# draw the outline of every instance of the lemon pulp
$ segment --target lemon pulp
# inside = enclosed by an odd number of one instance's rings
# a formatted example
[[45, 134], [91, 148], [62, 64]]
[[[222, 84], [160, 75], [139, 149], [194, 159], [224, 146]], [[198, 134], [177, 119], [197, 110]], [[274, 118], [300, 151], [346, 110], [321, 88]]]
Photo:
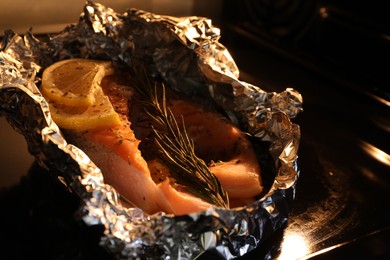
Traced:
[[52, 118], [59, 127], [66, 129], [78, 130], [79, 131], [111, 126], [120, 124], [119, 116], [115, 111], [109, 99], [104, 93], [100, 85], [102, 78], [107, 75], [113, 74], [114, 70], [110, 62], [84, 59], [68, 59], [54, 63], [43, 71], [41, 89], [42, 94], [48, 102]]

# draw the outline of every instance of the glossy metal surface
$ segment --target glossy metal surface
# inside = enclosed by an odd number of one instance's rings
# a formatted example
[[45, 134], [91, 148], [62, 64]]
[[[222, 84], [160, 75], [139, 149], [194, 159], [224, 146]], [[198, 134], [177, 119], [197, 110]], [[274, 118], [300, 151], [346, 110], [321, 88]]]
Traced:
[[[380, 77], [372, 78], [376, 73], [361, 75], [365, 70], [345, 71], [314, 55], [309, 59], [296, 49], [284, 49], [246, 31], [242, 27], [226, 26], [222, 31], [222, 42], [227, 46], [241, 71], [241, 79], [262, 86], [269, 91], [280, 91], [290, 85], [302, 93], [304, 100], [304, 111], [293, 121], [301, 125], [302, 137], [299, 153], [300, 175], [294, 204], [287, 225], [255, 250], [240, 259], [344, 259], [349, 258], [390, 259], [390, 214], [389, 210], [390, 190], [390, 107], [388, 97]], [[47, 172], [32, 163], [22, 138], [9, 129], [5, 122], [1, 124], [1, 176], [12, 174], [10, 180], [1, 179], [0, 200], [4, 214], [0, 214], [2, 254], [14, 259], [23, 259], [27, 257], [43, 259], [81, 259], [90, 258], [111, 259], [98, 245], [99, 230], [92, 230], [73, 220], [79, 201], [49, 176]], [[12, 152], [20, 153], [16, 163], [5, 159]], [[382, 70], [377, 64], [373, 64], [369, 71]], [[26, 176], [21, 180], [13, 174]]]
[[[295, 66], [282, 58], [260, 50], [249, 42], [240, 41], [240, 47], [230, 46], [232, 55], [237, 57], [237, 63], [242, 69], [242, 78], [248, 81], [263, 84], [275, 90], [291, 84], [304, 96], [304, 110], [295, 121], [301, 126], [302, 138], [299, 155], [301, 173], [297, 189], [296, 198], [287, 226], [253, 252], [241, 259], [277, 257], [281, 259], [308, 258], [320, 259], [328, 255], [335, 259], [359, 253], [369, 257], [389, 256], [390, 252], [386, 245], [390, 244], [389, 227], [390, 214], [388, 210], [390, 195], [390, 177], [388, 151], [389, 137], [384, 128], [388, 115], [389, 107], [375, 99], [346, 90], [339, 84], [314, 74], [303, 67]], [[2, 211], [9, 214], [2, 214], [0, 221], [6, 225], [2, 230], [1, 239], [7, 241], [5, 250], [8, 254], [22, 258], [28, 253], [20, 249], [30, 249], [29, 253], [49, 259], [55, 256], [73, 256], [91, 254], [97, 250], [102, 254], [98, 246], [98, 232], [93, 231], [74, 221], [73, 216], [78, 204], [77, 200], [63, 188], [55, 184], [44, 170], [34, 165], [30, 171], [20, 174], [27, 176], [22, 182], [15, 181], [14, 187], [6, 190], [3, 181], [1, 190]], [[22, 139], [12, 145], [12, 150], [18, 150], [23, 157], [27, 152]], [[18, 138], [12, 131], [6, 131], [2, 128], [3, 140]], [[2, 141], [1, 148], [3, 159], [10, 145]], [[2, 168], [2, 175], [11, 172], [14, 164], [10, 162], [8, 168]], [[249, 60], [262, 61], [256, 67], [246, 66]], [[67, 251], [67, 247], [74, 247], [73, 251]], [[21, 163], [28, 162], [28, 155]]]
[[[387, 78], [376, 77], [368, 72], [363, 75], [359, 70], [352, 74], [328, 62], [317, 53], [300, 51], [299, 47], [290, 49], [277, 44], [270, 45], [269, 39], [260, 34], [255, 34], [237, 25], [225, 26], [225, 33], [230, 32], [223, 42], [228, 47], [242, 72], [242, 79], [264, 87], [267, 91], [279, 91], [287, 86], [292, 86], [303, 95], [303, 111], [295, 121], [301, 126], [302, 136], [299, 155], [301, 173], [297, 188], [296, 199], [286, 228], [274, 238], [276, 243], [270, 244], [271, 252], [262, 248], [242, 259], [277, 257], [281, 259], [312, 258], [317, 259], [343, 259], [347, 257], [385, 258], [390, 256], [389, 244], [390, 214], [388, 208], [390, 196], [390, 116], [389, 91], [383, 87]], [[382, 70], [379, 64], [371, 64], [371, 70]]]

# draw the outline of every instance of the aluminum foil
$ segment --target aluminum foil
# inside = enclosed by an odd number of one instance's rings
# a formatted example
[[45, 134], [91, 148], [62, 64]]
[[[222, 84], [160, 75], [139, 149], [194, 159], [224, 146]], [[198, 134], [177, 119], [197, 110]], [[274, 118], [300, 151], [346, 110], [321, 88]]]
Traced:
[[[211, 20], [203, 17], [176, 17], [162, 16], [136, 9], [129, 9], [125, 14], [120, 14], [103, 5], [87, 2], [77, 24], [69, 25], [61, 31], [38, 39], [30, 30], [23, 37], [7, 31], [0, 46], [0, 114], [5, 117], [14, 129], [24, 135], [30, 152], [41, 166], [46, 168], [74, 193], [80, 197], [80, 217], [89, 225], [103, 225], [105, 231], [100, 243], [118, 259], [192, 259], [211, 252], [228, 260], [243, 255], [257, 247], [286, 223], [294, 196], [295, 187], [298, 177], [297, 156], [300, 137], [299, 126], [289, 121], [301, 111], [302, 96], [292, 88], [280, 93], [269, 93], [253, 85], [239, 80], [239, 71], [228, 51], [219, 41], [220, 30], [213, 26]], [[215, 208], [183, 216], [175, 216], [159, 213], [149, 216], [137, 208], [123, 208], [118, 201], [118, 193], [110, 186], [105, 184], [101, 172], [82, 150], [66, 142], [60, 130], [51, 118], [46, 101], [39, 92], [40, 76], [44, 68], [56, 61], [74, 57], [112, 60], [119, 70], [139, 65], [144, 66], [151, 75], [162, 78], [177, 90], [185, 94], [202, 98], [222, 107], [235, 123], [251, 135], [253, 141], [266, 156], [258, 156], [263, 169], [262, 176], [265, 183], [269, 182], [268, 193], [249, 206], [230, 210]]]

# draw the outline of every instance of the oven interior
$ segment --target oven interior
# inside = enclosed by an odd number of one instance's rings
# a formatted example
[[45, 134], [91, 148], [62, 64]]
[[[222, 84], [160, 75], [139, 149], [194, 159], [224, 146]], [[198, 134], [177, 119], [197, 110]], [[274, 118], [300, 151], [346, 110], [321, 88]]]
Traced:
[[[164, 1], [112, 1], [112, 9], [123, 12], [129, 6], [164, 14], [177, 15], [194, 15], [210, 17], [215, 25], [221, 29], [221, 42], [227, 47], [240, 69], [240, 79], [261, 87], [268, 91], [282, 91], [287, 87], [293, 87], [303, 95], [303, 111], [293, 121], [300, 125], [302, 136], [299, 153], [300, 174], [293, 207], [287, 225], [257, 248], [240, 259], [342, 259], [346, 257], [382, 258], [390, 257], [390, 214], [388, 210], [390, 195], [390, 96], [389, 91], [390, 79], [388, 71], [390, 64], [390, 19], [384, 2], [316, 0], [257, 0], [179, 1], [168, 0]], [[6, 252], [18, 259], [33, 255], [49, 259], [62, 258], [85, 259], [86, 256], [107, 259], [112, 257], [99, 249], [98, 229], [89, 229], [74, 222], [73, 213], [78, 207], [77, 198], [58, 186], [56, 182], [43, 177], [44, 170], [37, 166], [29, 156], [23, 138], [15, 132], [1, 118], [1, 172], [11, 173], [1, 177], [0, 200], [5, 214], [1, 214], [0, 223], [10, 223], [3, 228], [1, 237]], [[32, 4], [19, 0], [0, 9], [1, 30], [11, 27], [22, 33], [28, 29], [26, 23], [37, 24], [36, 31], [43, 34], [54, 31], [77, 18], [82, 5], [64, 1], [64, 14], [41, 17], [41, 11], [56, 8], [51, 1], [39, 0]], [[109, 1], [100, 1], [110, 7]]]

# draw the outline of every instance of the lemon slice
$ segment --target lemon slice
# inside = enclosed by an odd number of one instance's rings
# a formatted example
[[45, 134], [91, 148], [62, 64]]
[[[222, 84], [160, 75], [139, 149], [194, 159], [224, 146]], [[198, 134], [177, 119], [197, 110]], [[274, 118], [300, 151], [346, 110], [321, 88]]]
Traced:
[[114, 70], [109, 62], [83, 59], [70, 59], [57, 62], [45, 69], [42, 76], [41, 92], [44, 96], [55, 102], [70, 106], [89, 106], [95, 103], [95, 92], [103, 77], [107, 75], [113, 74]]
[[57, 125], [61, 128], [81, 131], [113, 126], [121, 124], [119, 116], [115, 111], [110, 101], [109, 97], [105, 95], [100, 85], [102, 78], [106, 75], [110, 75], [114, 71], [110, 63], [92, 60], [82, 59], [70, 59], [55, 63], [46, 69], [43, 73], [41, 89], [42, 94], [48, 102], [52, 118]]

